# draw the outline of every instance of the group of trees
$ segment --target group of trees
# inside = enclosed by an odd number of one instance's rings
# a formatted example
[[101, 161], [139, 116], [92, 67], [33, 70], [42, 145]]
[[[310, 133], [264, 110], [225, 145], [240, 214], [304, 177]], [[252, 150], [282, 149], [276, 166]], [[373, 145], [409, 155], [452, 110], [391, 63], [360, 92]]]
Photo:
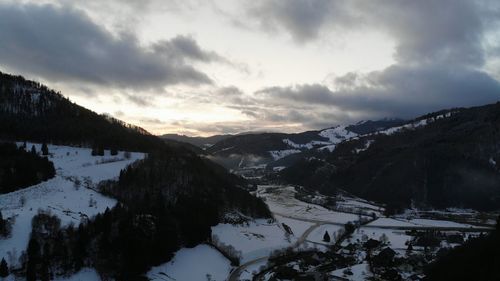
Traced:
[[27, 152], [23, 147], [18, 148], [15, 143], [0, 143], [0, 194], [10, 192], [33, 185], [51, 178], [55, 175], [55, 170], [53, 164], [45, 157], [41, 157], [36, 153]]
[[3, 278], [7, 277], [9, 274], [9, 270], [8, 265], [4, 258], [2, 258], [2, 260], [0, 262], [0, 277]]
[[[61, 228], [57, 218], [49, 213], [40, 213], [33, 219], [31, 239], [25, 254], [20, 259], [28, 280], [48, 280], [53, 274], [72, 273], [85, 266], [95, 267], [102, 276], [120, 280], [140, 280], [140, 276], [151, 266], [168, 261], [176, 250], [184, 246], [190, 247], [211, 239], [211, 227], [221, 221], [226, 212], [235, 211], [247, 216], [269, 218], [271, 214], [266, 204], [239, 186], [247, 185], [242, 179], [230, 174], [223, 168], [197, 155], [181, 146], [173, 147], [138, 127], [131, 126], [108, 116], [99, 115], [73, 103], [61, 95], [35, 82], [27, 81], [23, 78], [0, 73], [0, 139], [28, 139], [34, 141], [73, 145], [94, 146], [93, 155], [103, 155], [105, 149], [110, 149], [112, 154], [117, 154], [118, 150], [148, 152], [147, 158], [132, 165], [120, 173], [119, 180], [100, 184], [101, 191], [119, 200], [121, 204], [79, 225]], [[33, 154], [10, 144], [2, 147], [7, 153], [0, 152], [1, 156], [10, 154], [14, 157], [0, 157], [0, 187], [9, 191], [22, 186], [28, 186], [55, 175], [54, 167], [46, 157], [40, 157], [35, 149]], [[48, 147], [44, 146], [42, 154], [48, 154]], [[124, 153], [124, 158], [131, 158], [130, 153]]]
[[[104, 145], [99, 144], [95, 144], [92, 146], [91, 155], [94, 156], [104, 156], [105, 154], [105, 152]], [[110, 155], [112, 156], [116, 156], [118, 153], [116, 146], [111, 146], [110, 151]]]
[[0, 239], [4, 238], [2, 237], [6, 237], [10, 234], [11, 226], [8, 220], [6, 218], [5, 220], [1, 211], [0, 212]]
[[25, 261], [26, 275], [44, 278], [55, 272], [74, 272], [85, 266], [95, 267], [102, 276], [122, 280], [140, 280], [141, 276], [152, 266], [167, 262], [180, 247], [191, 247], [211, 240], [211, 227], [219, 223], [227, 211], [236, 211], [248, 216], [270, 218], [270, 213], [265, 203], [237, 186], [240, 180], [229, 174], [220, 167], [209, 163], [190, 152], [173, 150], [167, 148], [148, 155], [146, 159], [133, 164], [121, 172], [118, 181], [107, 181], [99, 185], [101, 191], [118, 199], [121, 203], [77, 227], [60, 228], [57, 218], [47, 213], [40, 213], [33, 219], [31, 240]]
[[[392, 135], [380, 134], [364, 136], [338, 144], [332, 153], [324, 154], [317, 153], [311, 157], [306, 157], [280, 173], [283, 179], [289, 183], [302, 185], [312, 190], [318, 190], [324, 193], [335, 193], [338, 188], [367, 199], [387, 204], [390, 212], [397, 212], [412, 205], [426, 207], [430, 206], [439, 208], [456, 207], [471, 208], [486, 211], [497, 210], [500, 206], [500, 199], [497, 195], [500, 191], [500, 154], [497, 147], [500, 140], [500, 103], [479, 107], [459, 110], [444, 118], [436, 118], [447, 112], [441, 112], [421, 117], [420, 120], [429, 120], [426, 126], [401, 131]], [[370, 148], [356, 154], [356, 149], [365, 147], [367, 142], [371, 143]]]
[[436, 280], [443, 281], [454, 280], [452, 281], [479, 280], [500, 280], [500, 225], [498, 219], [496, 230], [487, 235], [482, 235], [476, 238], [470, 238], [461, 246], [454, 248], [428, 267], [426, 273], [427, 276], [426, 281], [432, 281]]
[[14, 76], [6, 74], [0, 72], [0, 139], [28, 139], [33, 141], [42, 142], [46, 141], [55, 144], [80, 145], [89, 146], [93, 144], [97, 144], [111, 150], [111, 145], [121, 150], [148, 152], [162, 146], [163, 141], [139, 127], [133, 126], [106, 115], [101, 115], [80, 106], [70, 101], [62, 95], [36, 82], [29, 81], [20, 76]]

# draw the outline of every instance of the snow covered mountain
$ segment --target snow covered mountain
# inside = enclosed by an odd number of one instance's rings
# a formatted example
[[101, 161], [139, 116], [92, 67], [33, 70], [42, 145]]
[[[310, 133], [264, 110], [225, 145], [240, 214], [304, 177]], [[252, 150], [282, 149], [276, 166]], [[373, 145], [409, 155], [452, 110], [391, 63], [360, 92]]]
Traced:
[[278, 133], [261, 133], [237, 135], [223, 139], [206, 149], [215, 159], [227, 167], [232, 169], [259, 165], [264, 164], [271, 166], [275, 166], [278, 161], [283, 164], [284, 162], [279, 160], [305, 152], [314, 151], [321, 153], [321, 151], [332, 151], [335, 147], [339, 143], [357, 136], [360, 134], [364, 134], [400, 125], [405, 122], [400, 119], [384, 119], [376, 121], [365, 121], [352, 125], [341, 125], [317, 131], [310, 131], [292, 134]]
[[327, 193], [333, 193], [338, 189], [346, 190], [364, 198], [386, 203], [397, 209], [415, 204], [420, 206], [449, 207], [465, 207], [489, 210], [500, 208], [500, 170], [498, 164], [500, 157], [498, 146], [500, 142], [500, 103], [479, 107], [447, 110], [426, 115], [400, 126], [352, 138], [348, 141], [340, 143], [333, 152], [308, 158], [304, 157], [289, 168], [281, 172], [282, 179], [288, 182], [306, 186]]
[[[27, 164], [21, 157], [29, 157], [54, 165], [55, 175], [46, 176], [36, 170], [26, 175], [35, 174], [37, 181], [17, 186], [18, 190], [0, 195], [0, 259], [6, 259], [11, 273], [7, 280], [25, 277], [29, 280], [47, 280], [55, 276], [69, 275], [78, 272], [86, 276], [89, 271], [86, 267], [94, 268], [104, 280], [139, 280], [152, 266], [169, 261], [175, 251], [184, 246], [192, 247], [210, 240], [211, 227], [229, 219], [236, 220], [267, 219], [271, 216], [268, 208], [262, 200], [250, 194], [245, 180], [229, 173], [222, 167], [198, 155], [184, 145], [164, 141], [139, 128], [109, 117], [103, 116], [70, 102], [61, 95], [37, 83], [15, 76], [0, 73], [0, 137], [3, 141], [21, 140], [13, 150], [20, 153], [11, 155]], [[15, 161], [3, 161], [0, 178], [17, 168]], [[45, 154], [35, 156], [43, 147], [37, 140], [49, 143]], [[8, 160], [5, 150], [0, 150], [2, 160]], [[20, 151], [32, 148], [33, 152]]]
[[204, 149], [208, 148], [212, 146], [216, 143], [222, 140], [232, 137], [233, 136], [228, 134], [224, 135], [215, 135], [207, 137], [190, 137], [185, 135], [173, 134], [165, 134], [159, 137], [166, 140], [171, 140], [181, 142], [188, 143], [198, 147]]

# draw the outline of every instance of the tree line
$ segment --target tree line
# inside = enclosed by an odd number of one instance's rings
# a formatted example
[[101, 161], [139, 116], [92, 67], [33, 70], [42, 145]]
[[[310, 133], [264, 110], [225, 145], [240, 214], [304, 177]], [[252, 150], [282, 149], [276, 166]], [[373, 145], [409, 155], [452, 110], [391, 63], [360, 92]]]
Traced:
[[210, 163], [187, 151], [182, 152], [166, 148], [149, 155], [146, 159], [135, 163], [122, 171], [117, 181], [107, 181], [100, 184], [98, 188], [104, 193], [118, 199], [120, 203], [93, 218], [78, 225], [61, 228], [57, 217], [42, 211], [33, 219], [31, 239], [22, 262], [24, 271], [29, 281], [48, 278], [63, 273], [73, 273], [84, 267], [94, 267], [103, 279], [130, 280], [146, 280], [144, 274], [150, 267], [169, 261], [180, 247], [192, 247], [200, 243], [209, 242], [211, 238], [211, 227], [222, 221], [226, 213], [230, 211], [239, 212], [246, 216], [270, 218], [271, 214], [266, 204], [238, 186], [240, 180], [216, 165]]
[[[0, 194], [10, 192], [33, 185], [54, 177], [55, 171], [53, 163], [48, 160], [47, 157], [41, 157], [33, 146], [30, 152], [26, 151], [24, 145], [18, 148], [16, 144], [12, 143], [0, 143]], [[48, 155], [48, 150], [46, 152]]]

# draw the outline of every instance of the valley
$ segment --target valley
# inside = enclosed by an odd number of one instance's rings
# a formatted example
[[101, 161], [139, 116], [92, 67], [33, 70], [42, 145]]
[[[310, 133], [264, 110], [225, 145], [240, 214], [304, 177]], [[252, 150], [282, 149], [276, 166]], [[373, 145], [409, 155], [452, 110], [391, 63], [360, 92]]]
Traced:
[[[498, 228], [499, 174], [498, 124], [500, 104], [442, 110], [406, 121], [399, 119], [369, 120], [298, 133], [257, 132], [194, 138], [175, 135], [155, 136], [141, 128], [103, 114], [98, 114], [71, 102], [58, 93], [38, 83], [2, 73], [0, 79], [6, 83], [0, 90], [0, 138], [4, 143], [0, 182], [4, 182], [0, 196], [0, 266], [5, 280], [99, 281], [104, 280], [232, 281], [241, 280], [442, 280], [448, 268], [458, 262], [470, 274], [493, 275], [490, 263], [500, 239]], [[471, 272], [468, 264], [485, 270]]]
[[[441, 216], [431, 217], [428, 211], [424, 213], [410, 209], [407, 213], [388, 217], [384, 216], [384, 208], [359, 198], [343, 196], [337, 198], [339, 210], [331, 210], [316, 204], [306, 202], [296, 199], [299, 189], [291, 186], [269, 185], [259, 185], [255, 194], [266, 202], [274, 216], [275, 221], [249, 221], [238, 225], [220, 224], [212, 228], [212, 233], [220, 243], [231, 246], [239, 255], [241, 265], [232, 268], [228, 261], [195, 274], [183, 260], [185, 251], [190, 251], [195, 263], [199, 252], [202, 257], [207, 248], [195, 248], [178, 252], [172, 262], [154, 269], [147, 275], [153, 280], [182, 280], [175, 276], [185, 276], [183, 272], [179, 272], [179, 267], [191, 273], [190, 280], [207, 280], [208, 275], [217, 280], [275, 280], [287, 268], [292, 268], [296, 275], [287, 278], [306, 278], [318, 274], [329, 280], [367, 280], [375, 274], [369, 268], [364, 245], [368, 241], [380, 241], [371, 254], [375, 255], [388, 247], [395, 252], [395, 259], [421, 259], [427, 263], [435, 259], [437, 253], [458, 245], [470, 238], [485, 234], [491, 231], [495, 224], [496, 214], [481, 213], [469, 210], [451, 210], [445, 213], [454, 217], [454, 221], [445, 219]], [[311, 253], [333, 254], [352, 259], [342, 267], [338, 268], [334, 264], [327, 266], [316, 261], [309, 265], [305, 256]], [[424, 264], [412, 266], [401, 266], [400, 274], [405, 280], [411, 276], [423, 278]], [[438, 238], [427, 246], [418, 239], [424, 234], [435, 233]], [[212, 249], [213, 254], [220, 262], [225, 258]], [[331, 241], [324, 241], [325, 231], [329, 234]], [[411, 254], [407, 254], [409, 242], [413, 244]], [[346, 225], [349, 223], [353, 229], [346, 233]], [[483, 220], [484, 216], [490, 216], [491, 220]], [[287, 262], [275, 262], [278, 258]], [[220, 277], [227, 273], [227, 277]]]

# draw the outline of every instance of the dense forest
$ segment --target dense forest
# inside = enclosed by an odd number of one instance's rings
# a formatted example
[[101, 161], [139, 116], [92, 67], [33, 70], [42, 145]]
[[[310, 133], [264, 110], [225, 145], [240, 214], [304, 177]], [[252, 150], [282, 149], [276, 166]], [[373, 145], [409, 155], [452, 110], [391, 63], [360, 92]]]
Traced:
[[70, 101], [60, 94], [36, 82], [29, 81], [20, 76], [16, 76], [0, 73], [0, 139], [27, 140], [57, 144], [62, 144], [92, 146], [102, 146], [106, 148], [112, 148], [131, 151], [150, 151], [162, 146], [162, 141], [141, 128], [127, 124], [110, 116], [97, 114]]
[[[48, 280], [57, 275], [71, 274], [84, 267], [95, 267], [104, 280], [142, 280], [142, 275], [152, 266], [168, 261], [180, 247], [191, 247], [211, 240], [211, 226], [238, 216], [242, 221], [254, 218], [271, 218], [271, 214], [265, 203], [245, 190], [247, 183], [243, 179], [228, 173], [225, 169], [198, 155], [202, 149], [182, 143], [161, 140], [138, 127], [132, 126], [110, 117], [97, 114], [71, 102], [59, 94], [35, 82], [27, 81], [23, 77], [0, 74], [0, 138], [8, 140], [25, 140], [92, 147], [92, 155], [103, 155], [105, 149], [110, 149], [113, 155], [119, 150], [148, 152], [146, 158], [133, 164], [121, 172], [118, 180], [102, 182], [98, 187], [102, 193], [118, 199], [119, 203], [114, 207], [75, 226], [62, 227], [59, 219], [47, 211], [41, 211], [33, 218], [31, 238], [26, 251], [19, 257], [23, 267], [15, 275], [26, 276], [27, 280]], [[47, 159], [37, 156], [37, 151], [25, 152], [12, 145], [5, 145], [0, 152], [6, 155], [14, 155], [9, 163], [9, 156], [0, 159], [5, 165], [0, 180], [13, 182], [11, 173], [15, 170], [15, 179], [26, 185], [38, 183], [32, 179], [40, 180], [54, 175], [54, 168]], [[50, 173], [32, 169], [41, 165], [30, 164], [40, 160], [50, 166]], [[42, 154], [50, 154], [44, 144]], [[18, 169], [19, 163], [23, 164], [25, 170]], [[26, 172], [26, 176], [16, 176]]]
[[479, 281], [496, 280], [500, 280], [500, 220], [497, 220], [497, 229], [488, 235], [471, 239], [461, 246], [455, 248], [434, 263], [430, 265], [426, 273], [427, 275], [426, 281], [464, 281], [475, 280]]
[[23, 188], [34, 185], [51, 178], [55, 175], [55, 170], [53, 164], [45, 157], [39, 156], [34, 148], [29, 152], [26, 151], [24, 145], [18, 148], [16, 144], [12, 143], [0, 143], [0, 194], [11, 192]]
[[439, 112], [421, 117], [416, 120], [430, 120], [427, 125], [413, 129], [407, 129], [392, 135], [379, 134], [366, 136], [339, 144], [333, 152], [313, 158], [303, 159], [281, 173], [282, 179], [290, 183], [297, 183], [325, 193], [333, 193], [338, 189], [342, 189], [367, 199], [373, 200], [388, 204], [396, 210], [414, 204], [421, 207], [462, 207], [483, 210], [495, 210], [500, 208], [500, 175], [499, 171], [500, 155], [498, 147], [500, 140], [500, 103], [474, 108], [452, 110], [446, 118], [435, 118], [448, 112]]
[[168, 261], [180, 247], [192, 247], [200, 243], [209, 242], [211, 238], [211, 227], [225, 220], [225, 215], [229, 213], [238, 214], [243, 218], [270, 218], [271, 214], [264, 202], [250, 194], [242, 188], [245, 182], [230, 174], [220, 167], [183, 148], [166, 148], [150, 153], [146, 159], [135, 163], [121, 172], [118, 180], [103, 182], [99, 187], [102, 192], [118, 199], [120, 203], [115, 207], [75, 227], [61, 228], [58, 218], [42, 211], [33, 219], [31, 239], [24, 262], [28, 280], [42, 279], [46, 276], [75, 272], [84, 266], [91, 266], [96, 268], [104, 279], [113, 278], [120, 280], [141, 280], [143, 274], [152, 266]]

